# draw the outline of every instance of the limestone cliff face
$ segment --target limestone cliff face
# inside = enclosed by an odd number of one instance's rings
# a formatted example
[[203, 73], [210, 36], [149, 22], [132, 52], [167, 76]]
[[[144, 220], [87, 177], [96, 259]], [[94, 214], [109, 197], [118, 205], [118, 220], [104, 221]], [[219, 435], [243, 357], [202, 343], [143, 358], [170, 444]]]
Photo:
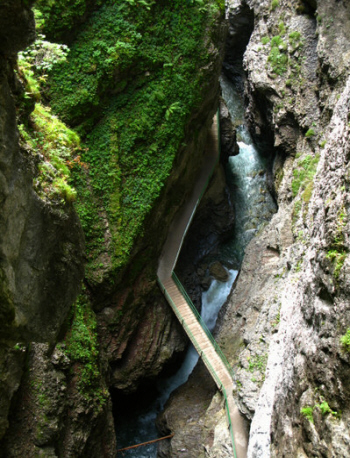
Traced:
[[[309, 1], [233, 1], [229, 2], [228, 14], [234, 25], [236, 16], [248, 6], [254, 15], [254, 30], [244, 56], [246, 76], [247, 119], [257, 142], [268, 146], [274, 153], [274, 187], [279, 209], [269, 225], [248, 246], [236, 287], [228, 303], [218, 338], [235, 370], [236, 398], [241, 411], [250, 422], [249, 457], [350, 456], [349, 439], [350, 432], [349, 385], [350, 373], [349, 354], [339, 341], [348, 328], [350, 320], [349, 283], [349, 164], [349, 31], [350, 9], [346, 2], [325, 0]], [[187, 447], [192, 426], [179, 426], [183, 440], [179, 447]], [[218, 446], [222, 429], [217, 420], [213, 443]], [[214, 456], [227, 456], [223, 443]], [[207, 438], [206, 446], [210, 455], [210, 442]], [[187, 456], [202, 456], [188, 452]]]
[[[312, 452], [320, 456], [349, 456], [348, 356], [341, 347], [340, 339], [349, 325], [349, 304], [347, 281], [348, 228], [347, 224], [348, 204], [347, 174], [348, 162], [349, 61], [348, 56], [350, 10], [343, 2], [313, 2], [280, 2], [274, 10], [271, 3], [250, 2], [255, 14], [255, 29], [245, 55], [245, 64], [248, 75], [248, 117], [254, 125], [258, 139], [264, 128], [258, 124], [264, 118], [266, 128], [272, 131], [276, 153], [274, 171], [279, 210], [263, 234], [250, 245], [242, 270], [239, 284], [230, 302], [231, 323], [221, 335], [237, 334], [246, 348], [240, 353], [237, 367], [238, 395], [242, 409], [252, 418], [249, 456], [309, 456]], [[283, 53], [287, 55], [284, 68], [279, 68], [274, 56], [274, 40], [279, 42], [278, 59], [283, 62]], [[314, 424], [300, 412], [306, 407], [313, 409]], [[343, 411], [339, 417], [319, 407], [324, 402], [335, 412]], [[245, 288], [250, 283], [250, 292]]]
[[0, 330], [1, 337], [0, 376], [1, 403], [0, 412], [0, 437], [4, 433], [7, 423], [6, 419], [11, 397], [18, 386], [23, 358], [23, 352], [12, 349], [16, 342], [27, 343], [31, 341], [54, 341], [71, 305], [78, 293], [83, 275], [83, 259], [84, 239], [78, 219], [71, 205], [56, 206], [43, 203], [33, 191], [33, 178], [35, 171], [35, 162], [31, 154], [20, 148], [16, 114], [23, 98], [24, 90], [14, 72], [16, 61], [16, 53], [31, 43], [35, 37], [34, 20], [30, 7], [33, 2], [5, 1], [0, 4], [0, 69], [0, 102], [1, 106], [0, 127], [0, 204], [1, 208], [0, 227]]

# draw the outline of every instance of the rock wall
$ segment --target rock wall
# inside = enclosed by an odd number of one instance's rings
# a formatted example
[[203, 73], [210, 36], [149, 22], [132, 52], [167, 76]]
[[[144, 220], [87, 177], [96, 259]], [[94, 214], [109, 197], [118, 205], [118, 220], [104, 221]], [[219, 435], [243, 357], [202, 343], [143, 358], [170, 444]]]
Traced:
[[0, 204], [1, 208], [0, 227], [0, 328], [1, 338], [0, 363], [1, 367], [0, 384], [0, 437], [2, 437], [8, 424], [7, 417], [11, 399], [19, 384], [24, 360], [23, 350], [18, 346], [14, 347], [15, 343], [25, 344], [31, 341], [43, 342], [55, 340], [71, 304], [77, 295], [84, 272], [83, 263], [84, 237], [76, 214], [70, 205], [55, 206], [42, 202], [33, 191], [33, 178], [35, 171], [35, 161], [33, 156], [19, 147], [19, 137], [17, 127], [17, 112], [23, 112], [24, 89], [15, 72], [17, 52], [30, 44], [35, 38], [34, 18], [31, 9], [32, 2], [12, 1], [3, 1], [0, 6], [0, 102], [1, 106], [0, 127]]
[[[350, 306], [348, 286], [349, 214], [349, 34], [350, 9], [346, 2], [322, 0], [312, 1], [278, 1], [232, 0], [228, 6], [228, 15], [235, 22], [235, 13], [248, 5], [254, 15], [254, 30], [244, 56], [246, 76], [247, 121], [256, 141], [274, 152], [273, 172], [275, 193], [279, 208], [271, 222], [248, 246], [236, 287], [226, 307], [226, 314], [222, 318], [218, 338], [235, 371], [236, 399], [241, 411], [250, 423], [249, 457], [293, 457], [297, 456], [344, 457], [350, 456], [349, 438], [350, 424], [349, 394], [350, 356], [340, 339], [349, 327]], [[182, 437], [184, 448], [192, 427], [189, 423], [176, 432]], [[212, 456], [207, 440], [201, 454], [188, 452], [184, 456]], [[224, 440], [214, 456], [226, 456]], [[219, 420], [213, 436], [220, 442]]]

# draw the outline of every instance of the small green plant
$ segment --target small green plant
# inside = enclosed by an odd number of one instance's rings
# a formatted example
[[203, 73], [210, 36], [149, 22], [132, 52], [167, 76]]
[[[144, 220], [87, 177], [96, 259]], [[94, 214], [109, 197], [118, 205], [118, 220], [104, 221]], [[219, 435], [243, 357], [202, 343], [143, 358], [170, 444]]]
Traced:
[[[294, 178], [292, 182], [292, 188], [293, 198], [297, 195], [300, 189], [305, 190], [309, 186], [311, 186], [311, 192], [312, 190], [312, 186], [313, 178], [316, 172], [317, 165], [319, 161], [319, 154], [314, 157], [310, 155], [308, 155], [302, 159], [297, 163], [298, 167], [294, 169], [293, 174]], [[308, 193], [304, 196], [306, 201], [310, 193], [310, 189], [308, 189]]]
[[300, 259], [297, 263], [295, 267], [295, 271], [298, 272], [300, 272], [302, 267], [303, 261], [303, 259]]
[[269, 37], [265, 36], [261, 38], [261, 41], [263, 45], [267, 45], [270, 41]]
[[257, 354], [249, 358], [249, 363], [248, 370], [251, 372], [257, 370], [263, 375], [265, 371], [268, 357], [267, 354], [259, 355]]
[[321, 403], [316, 405], [321, 411], [322, 415], [330, 414], [337, 417], [338, 413], [337, 411], [332, 411], [327, 401], [323, 400]]
[[321, 395], [318, 387], [316, 387], [315, 390], [315, 394], [320, 402], [312, 406], [306, 406], [300, 409], [301, 414], [306, 418], [312, 423], [314, 423], [314, 419], [313, 414], [315, 409], [319, 409], [323, 417], [324, 416], [330, 414], [334, 417], [339, 419], [341, 416], [341, 411], [333, 411], [330, 407], [328, 403], [322, 395]]
[[283, 21], [280, 21], [278, 25], [279, 31], [281, 36], [285, 35], [286, 31], [285, 25]]
[[329, 250], [326, 256], [326, 258], [330, 260], [333, 264], [334, 267], [333, 274], [336, 279], [340, 278], [339, 277], [339, 275], [345, 261], [347, 254], [344, 250], [339, 251], [335, 249], [331, 249], [333, 250]]
[[314, 408], [310, 406], [306, 406], [302, 408], [301, 409], [300, 411], [303, 416], [312, 423], [314, 423], [313, 412], [313, 410]]
[[344, 336], [343, 335], [340, 339], [341, 344], [346, 351], [350, 353], [350, 328], [348, 328]]
[[300, 32], [296, 31], [292, 31], [294, 32], [289, 33], [288, 38], [289, 38], [289, 42], [293, 49], [296, 49], [301, 43], [301, 36]]
[[279, 5], [279, 0], [272, 0], [271, 3], [271, 10], [274, 11]]
[[279, 34], [271, 39], [271, 50], [268, 59], [272, 68], [272, 71], [278, 75], [284, 74], [287, 70], [288, 59], [287, 50], [287, 44], [283, 40]]
[[310, 138], [314, 136], [315, 136], [315, 132], [314, 129], [310, 128], [305, 134], [306, 139], [307, 138]]
[[275, 320], [271, 323], [273, 327], [279, 326], [278, 325], [280, 322], [280, 311], [278, 311], [277, 316], [276, 314]]

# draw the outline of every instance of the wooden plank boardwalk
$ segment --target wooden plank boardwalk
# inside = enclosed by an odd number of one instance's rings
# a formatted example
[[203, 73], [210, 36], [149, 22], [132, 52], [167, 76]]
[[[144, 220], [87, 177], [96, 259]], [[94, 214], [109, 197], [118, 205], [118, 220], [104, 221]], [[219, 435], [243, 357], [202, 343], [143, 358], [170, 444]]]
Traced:
[[200, 356], [204, 356], [203, 361], [214, 380], [217, 386], [220, 390], [224, 387], [226, 391], [232, 390], [233, 387], [232, 378], [221, 358], [216, 351], [212, 343], [196, 317], [176, 284], [172, 278], [168, 278], [163, 284], [171, 300], [169, 302], [191, 341]]

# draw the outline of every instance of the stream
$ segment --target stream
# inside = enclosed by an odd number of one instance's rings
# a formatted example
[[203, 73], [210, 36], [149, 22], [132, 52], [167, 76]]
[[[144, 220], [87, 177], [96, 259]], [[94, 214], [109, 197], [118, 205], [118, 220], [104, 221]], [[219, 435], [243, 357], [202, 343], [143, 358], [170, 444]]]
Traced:
[[[202, 317], [210, 330], [214, 329], [218, 313], [228, 297], [244, 256], [244, 251], [248, 243], [264, 224], [269, 221], [276, 210], [276, 206], [267, 188], [266, 181], [267, 162], [259, 153], [253, 144], [243, 120], [244, 116], [243, 100], [239, 92], [227, 78], [222, 76], [220, 81], [222, 90], [222, 94], [230, 112], [232, 121], [237, 129], [237, 137], [240, 150], [239, 155], [230, 158], [225, 170], [226, 178], [236, 215], [234, 231], [230, 240], [220, 246], [215, 253], [215, 257], [224, 264], [234, 266], [235, 270], [229, 270], [229, 280], [225, 283], [213, 280], [208, 290], [202, 293]], [[193, 346], [190, 345], [182, 365], [176, 374], [164, 380], [158, 380], [157, 384], [146, 390], [133, 401], [132, 414], [129, 413], [130, 399], [125, 400], [126, 408], [124, 413], [122, 407], [115, 421], [118, 449], [151, 440], [159, 436], [154, 422], [159, 412], [163, 410], [165, 404], [171, 393], [182, 384], [186, 382], [198, 360], [198, 355]], [[157, 443], [122, 452], [124, 457], [153, 458], [157, 457]]]
[[267, 187], [266, 178], [267, 160], [260, 154], [253, 143], [244, 121], [243, 98], [239, 92], [223, 74], [220, 79], [223, 97], [230, 113], [232, 122], [236, 126], [239, 149], [239, 155], [230, 157], [225, 170], [226, 178], [235, 212], [235, 224], [233, 236], [227, 243], [221, 245], [219, 249], [219, 258], [239, 267], [243, 259], [246, 246], [262, 227], [269, 221], [277, 209], [276, 205]]

